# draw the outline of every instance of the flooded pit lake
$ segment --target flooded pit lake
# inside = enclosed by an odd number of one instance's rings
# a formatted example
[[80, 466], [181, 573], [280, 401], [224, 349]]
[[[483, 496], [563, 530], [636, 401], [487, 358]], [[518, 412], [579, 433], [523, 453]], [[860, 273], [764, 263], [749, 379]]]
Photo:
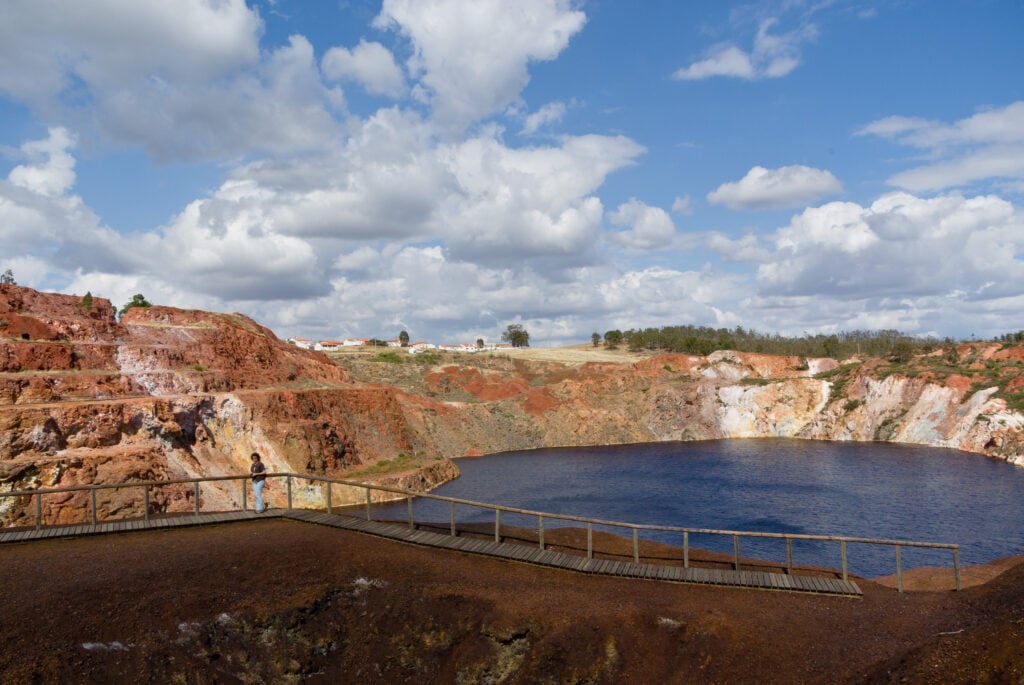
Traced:
[[[1024, 554], [1024, 469], [978, 455], [947, 449], [892, 444], [813, 441], [786, 439], [745, 439], [519, 451], [457, 460], [462, 476], [438, 488], [434, 494], [531, 510], [623, 522], [709, 529], [865, 537], [960, 544], [961, 564], [975, 564], [1014, 554]], [[896, 572], [893, 548], [853, 544], [847, 546], [850, 572], [871, 578]], [[794, 542], [794, 563], [840, 566], [839, 543]], [[928, 565], [952, 566], [952, 552], [903, 548], [904, 568]], [[785, 542], [743, 539], [742, 555], [785, 561]], [[448, 521], [448, 505], [420, 500], [416, 505], [416, 520]], [[690, 537], [691, 546], [732, 552], [732, 538], [702, 535]], [[459, 522], [493, 522], [493, 513], [460, 506], [456, 515]], [[502, 514], [502, 525], [536, 528], [537, 518]], [[642, 533], [640, 537], [682, 545], [679, 534]], [[393, 505], [378, 515], [403, 518], [405, 505]], [[548, 528], [571, 524], [554, 520], [545, 523]], [[628, 536], [622, 529], [607, 529]]]

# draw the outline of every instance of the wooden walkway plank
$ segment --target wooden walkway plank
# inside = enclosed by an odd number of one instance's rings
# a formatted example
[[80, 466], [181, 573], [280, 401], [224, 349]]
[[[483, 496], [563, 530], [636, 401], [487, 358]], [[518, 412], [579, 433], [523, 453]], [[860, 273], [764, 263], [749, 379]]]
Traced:
[[583, 573], [662, 581], [817, 593], [860, 597], [864, 592], [851, 580], [755, 571], [696, 568], [609, 559], [588, 558], [580, 555], [490, 539], [458, 536], [421, 529], [412, 529], [406, 524], [383, 521], [368, 521], [364, 518], [340, 514], [328, 514], [324, 511], [275, 509], [271, 512], [257, 513], [251, 510], [227, 512], [205, 512], [140, 519], [105, 521], [94, 524], [77, 524], [11, 531], [0, 530], [0, 543], [179, 527], [189, 527], [212, 524], [265, 519], [285, 519], [334, 527], [420, 545], [529, 563]]

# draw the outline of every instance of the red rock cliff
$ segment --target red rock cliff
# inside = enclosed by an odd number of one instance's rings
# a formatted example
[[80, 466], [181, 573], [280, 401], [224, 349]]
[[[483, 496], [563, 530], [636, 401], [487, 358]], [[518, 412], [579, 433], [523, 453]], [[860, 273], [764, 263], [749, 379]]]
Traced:
[[[303, 350], [279, 340], [268, 329], [239, 314], [221, 314], [161, 307], [129, 309], [119, 323], [109, 300], [42, 293], [8, 284], [0, 287], [0, 491], [36, 488], [247, 473], [250, 452], [261, 451], [270, 471], [290, 471], [342, 476], [398, 454], [430, 451], [430, 447], [409, 425], [392, 388], [351, 383], [346, 372], [321, 353]], [[153, 507], [159, 511], [187, 510], [192, 507], [190, 487], [181, 487], [155, 493]], [[85, 505], [84, 494], [45, 498], [46, 519], [56, 521]], [[27, 501], [0, 498], [0, 516], [14, 522], [32, 517]], [[132, 495], [104, 490], [99, 508], [102, 517], [128, 505]], [[238, 502], [237, 486], [209, 487], [205, 506]], [[452, 477], [456, 472], [452, 466], [437, 477]], [[319, 492], [304, 493], [315, 500]]]

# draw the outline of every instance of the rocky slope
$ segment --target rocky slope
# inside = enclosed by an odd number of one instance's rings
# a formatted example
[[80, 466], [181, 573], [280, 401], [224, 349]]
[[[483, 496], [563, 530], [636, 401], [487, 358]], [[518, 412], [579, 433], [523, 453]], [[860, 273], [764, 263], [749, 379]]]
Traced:
[[[1024, 388], [1024, 348], [976, 343], [898, 365], [882, 360], [839, 361], [721, 352], [705, 357], [666, 354], [634, 362], [557, 363], [497, 354], [349, 354], [330, 357], [290, 346], [247, 317], [160, 307], [130, 309], [119, 322], [109, 302], [4, 285], [0, 287], [0, 492], [32, 488], [246, 473], [249, 452], [260, 450], [272, 471], [308, 472], [339, 477], [360, 477], [424, 489], [458, 475], [448, 457], [549, 446], [773, 436], [842, 440], [886, 440], [958, 448], [1024, 465], [1024, 416], [1009, 404]], [[85, 495], [45, 498], [46, 521], [71, 520], [86, 508]], [[155, 511], [188, 511], [193, 505], [190, 486], [155, 491], [152, 506]], [[29, 498], [0, 498], [0, 518], [9, 524], [32, 521]], [[132, 506], [131, 494], [107, 489], [99, 501], [101, 518]], [[238, 504], [237, 484], [202, 491], [206, 508]], [[300, 488], [300, 495], [317, 504], [320, 491]]]
[[447, 356], [428, 364], [406, 361], [400, 364], [373, 361], [374, 357], [340, 355], [335, 358], [356, 378], [390, 383], [403, 390], [398, 396], [411, 425], [453, 454], [553, 446], [776, 436], [834, 440], [891, 441], [952, 448], [980, 453], [1024, 466], [1024, 414], [1008, 406], [1005, 396], [1015, 396], [1024, 381], [1024, 348], [978, 343], [960, 346], [955, 365], [933, 355], [901, 366], [881, 360], [838, 362], [834, 360], [719, 352], [706, 357], [663, 355], [632, 363], [588, 363], [572, 365], [528, 361], [506, 356]]
[[[0, 491], [247, 473], [250, 452], [260, 451], [270, 470], [344, 476], [404, 453], [415, 454], [429, 447], [410, 426], [392, 388], [351, 383], [344, 371], [321, 354], [299, 349], [278, 340], [269, 330], [238, 314], [219, 314], [160, 307], [129, 309], [119, 323], [110, 301], [44, 293], [5, 284], [0, 287]], [[87, 505], [84, 493], [44, 498], [44, 518], [48, 523], [76, 519]], [[194, 505], [190, 486], [154, 490], [153, 511], [187, 511]], [[227, 484], [203, 486], [203, 506], [214, 509], [239, 503], [238, 486]], [[123, 515], [137, 493], [108, 490], [100, 492], [99, 516]], [[0, 499], [0, 518], [9, 523], [30, 522], [34, 516], [28, 498]], [[426, 488], [457, 475], [457, 469], [445, 459], [426, 468]], [[319, 490], [299, 489], [297, 493], [317, 501]], [[282, 496], [270, 488], [272, 504]]]

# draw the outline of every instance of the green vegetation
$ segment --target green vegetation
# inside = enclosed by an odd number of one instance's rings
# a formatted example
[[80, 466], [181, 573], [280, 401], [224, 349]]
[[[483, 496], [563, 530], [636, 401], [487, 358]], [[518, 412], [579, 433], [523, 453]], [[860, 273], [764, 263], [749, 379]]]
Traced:
[[83, 297], [78, 304], [78, 308], [85, 312], [91, 311], [93, 304], [93, 297], [91, 294], [91, 290]]
[[506, 329], [502, 334], [502, 341], [511, 343], [513, 347], [529, 347], [529, 334], [521, 324], [509, 324]]
[[[383, 475], [411, 469], [426, 459], [426, 456], [422, 452], [413, 454], [405, 452], [401, 452], [395, 458], [388, 460], [383, 460], [365, 469], [353, 473], [346, 476], [348, 478]], [[440, 456], [435, 456], [434, 461], [439, 460]]]
[[623, 333], [619, 330], [610, 330], [605, 333], [604, 338], [605, 346], [609, 349], [616, 349], [623, 343]]
[[601, 337], [599, 333], [593, 332], [591, 338], [593, 347], [598, 347], [601, 341]]
[[370, 358], [369, 361], [397, 364], [401, 364], [405, 361], [396, 351], [387, 351], [386, 352], [382, 352]]
[[908, 360], [913, 355], [934, 351], [943, 345], [935, 338], [917, 338], [892, 330], [870, 331], [854, 331], [828, 335], [821, 334], [790, 337], [773, 334], [763, 334], [740, 327], [733, 329], [702, 327], [687, 325], [658, 328], [632, 329], [626, 332], [610, 331], [605, 334], [605, 345], [611, 349], [624, 341], [632, 351], [651, 350], [700, 355], [706, 355], [718, 350], [726, 350], [806, 357], [827, 357], [842, 359], [857, 355], [868, 357], [895, 357]]
[[438, 364], [442, 361], [442, 355], [437, 352], [422, 352], [411, 356], [413, 362], [419, 365], [426, 366], [432, 366]]
[[14, 278], [13, 273], [11, 269], [7, 269], [3, 274], [0, 274], [0, 284], [5, 285], [16, 285], [16, 282]]
[[125, 304], [119, 311], [119, 316], [123, 317], [128, 310], [132, 308], [139, 307], [148, 308], [152, 306], [141, 293], [138, 293], [133, 296], [132, 300]]

